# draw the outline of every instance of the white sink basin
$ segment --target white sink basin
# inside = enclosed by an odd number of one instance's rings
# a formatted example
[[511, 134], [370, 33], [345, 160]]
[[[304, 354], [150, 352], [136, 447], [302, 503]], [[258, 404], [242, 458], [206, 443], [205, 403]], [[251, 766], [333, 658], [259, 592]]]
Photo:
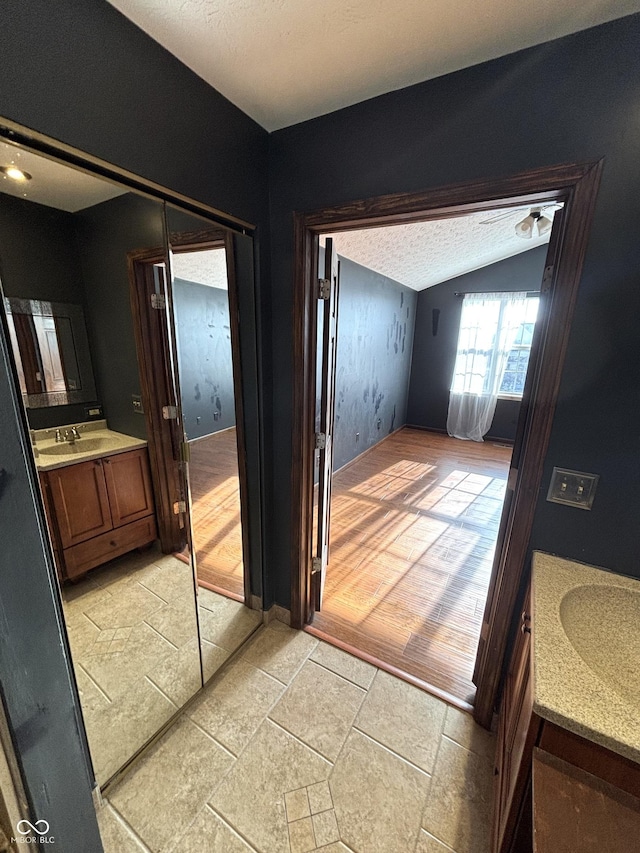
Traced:
[[619, 586], [599, 584], [578, 586], [566, 592], [560, 604], [560, 620], [564, 631], [574, 649], [594, 674], [620, 696], [636, 706], [640, 706], [640, 592]]
[[109, 437], [82, 437], [72, 443], [67, 441], [46, 446], [38, 446], [39, 455], [54, 456], [65, 456], [100, 451], [104, 450], [106, 452], [115, 448], [119, 445], [119, 442]]

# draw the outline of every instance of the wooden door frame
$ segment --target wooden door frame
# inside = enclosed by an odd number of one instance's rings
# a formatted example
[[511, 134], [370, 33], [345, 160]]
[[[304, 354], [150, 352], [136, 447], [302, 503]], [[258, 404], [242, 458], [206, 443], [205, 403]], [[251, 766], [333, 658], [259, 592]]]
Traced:
[[[141, 383], [141, 393], [147, 429], [151, 473], [156, 501], [159, 538], [163, 552], [179, 552], [188, 544], [194, 550], [186, 528], [180, 526], [179, 517], [172, 511], [175, 501], [188, 500], [191, 513], [189, 496], [182, 493], [178, 467], [181, 437], [176, 434], [176, 421], [163, 419], [162, 407], [173, 404], [168, 374], [170, 356], [164, 345], [164, 325], [168, 315], [151, 307], [148, 271], [153, 264], [167, 262], [163, 246], [129, 252], [128, 257], [131, 307]], [[209, 228], [171, 235], [171, 247], [182, 251], [224, 248], [226, 253], [237, 442], [243, 560], [243, 585], [244, 603], [251, 607], [251, 591], [248, 561], [250, 553], [249, 546], [248, 493], [242, 388], [242, 367], [240, 357], [238, 299], [233, 236], [231, 231], [213, 225]]]
[[300, 628], [309, 621], [313, 492], [314, 415], [315, 411], [318, 238], [323, 233], [448, 218], [498, 207], [529, 206], [560, 201], [565, 205], [556, 215], [542, 284], [536, 346], [523, 399], [517, 470], [512, 478], [513, 494], [508, 514], [501, 525], [476, 670], [477, 696], [473, 714], [478, 722], [489, 728], [498, 697], [504, 660], [509, 645], [511, 621], [525, 575], [529, 541], [542, 477], [569, 334], [603, 164], [602, 160], [580, 164], [573, 163], [535, 169], [507, 177], [450, 185], [418, 193], [398, 193], [294, 215], [294, 311], [293, 324], [294, 366], [292, 456], [291, 625]]

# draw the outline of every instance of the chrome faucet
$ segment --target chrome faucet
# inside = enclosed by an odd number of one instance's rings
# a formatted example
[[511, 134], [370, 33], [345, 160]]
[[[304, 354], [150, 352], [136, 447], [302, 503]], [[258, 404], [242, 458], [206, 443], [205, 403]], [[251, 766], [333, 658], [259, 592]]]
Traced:
[[[79, 425], [74, 425], [69, 429], [64, 431], [64, 436], [60, 440], [71, 444], [82, 438], [78, 430], [82, 427]], [[56, 441], [58, 441], [58, 429], [56, 436]]]
[[[74, 425], [62, 432], [60, 428], [55, 428], [55, 443], [62, 443], [67, 442], [71, 444], [82, 438], [79, 431], [85, 427], [82, 423], [78, 425]], [[47, 434], [54, 432], [51, 428], [50, 430], [46, 430]]]

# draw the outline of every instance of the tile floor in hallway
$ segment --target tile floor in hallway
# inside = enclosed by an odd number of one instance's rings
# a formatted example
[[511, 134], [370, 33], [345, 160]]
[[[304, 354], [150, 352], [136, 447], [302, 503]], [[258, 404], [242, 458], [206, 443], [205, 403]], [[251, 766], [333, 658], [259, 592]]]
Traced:
[[477, 727], [469, 715], [416, 688], [309, 635], [276, 622], [260, 630], [146, 755], [109, 791], [98, 817], [106, 853], [196, 853], [306, 853], [318, 850], [334, 853], [481, 853], [489, 850], [494, 736]]
[[[65, 585], [62, 590], [63, 608], [91, 753], [97, 779], [102, 785], [175, 714], [202, 686], [192, 568], [171, 555], [164, 555], [154, 547], [142, 553], [132, 552], [91, 572], [79, 582]], [[261, 618], [260, 613], [208, 590], [199, 590], [198, 605], [204, 678], [208, 679], [255, 629]]]

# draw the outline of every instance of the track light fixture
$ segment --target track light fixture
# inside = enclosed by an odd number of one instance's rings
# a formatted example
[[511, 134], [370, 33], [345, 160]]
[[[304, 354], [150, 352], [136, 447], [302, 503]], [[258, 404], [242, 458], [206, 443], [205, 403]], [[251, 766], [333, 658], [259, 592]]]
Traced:
[[531, 209], [527, 217], [516, 224], [515, 229], [516, 236], [526, 239], [530, 239], [534, 236], [542, 236], [550, 231], [552, 226], [552, 220], [542, 214], [540, 209]]

